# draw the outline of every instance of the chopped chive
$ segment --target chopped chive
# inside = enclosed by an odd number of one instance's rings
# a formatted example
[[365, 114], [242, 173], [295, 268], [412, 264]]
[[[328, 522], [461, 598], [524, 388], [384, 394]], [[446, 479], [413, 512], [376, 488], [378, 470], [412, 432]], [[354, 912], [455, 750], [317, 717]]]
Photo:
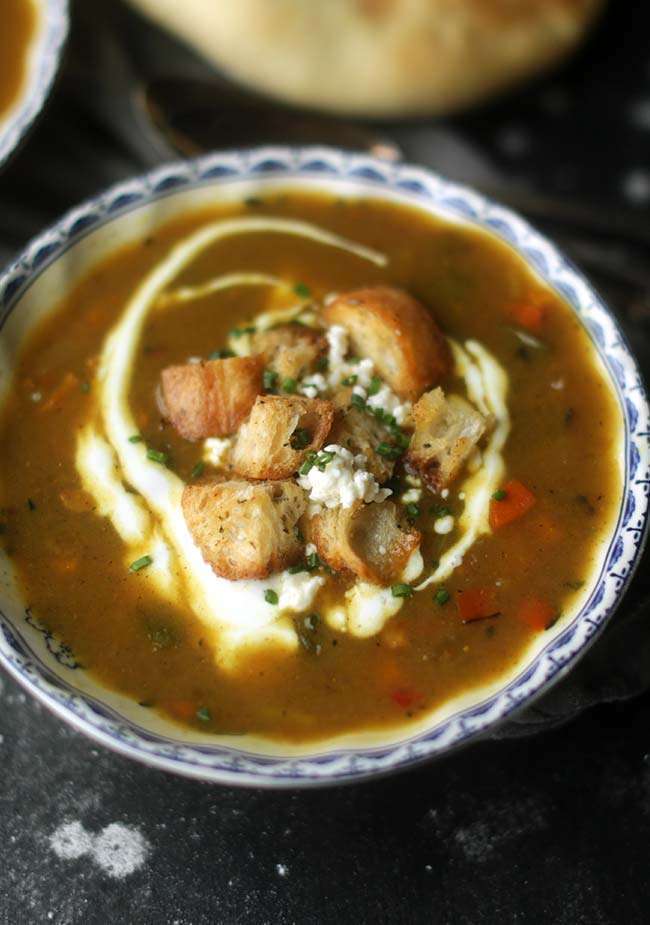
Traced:
[[295, 294], [303, 298], [309, 298], [311, 295], [311, 291], [309, 287], [305, 283], [299, 282], [294, 286], [294, 290]]
[[293, 378], [285, 378], [282, 383], [282, 390], [287, 393], [292, 394], [296, 392], [297, 388], [297, 381]]
[[304, 449], [306, 447], [310, 444], [312, 437], [309, 431], [303, 428], [297, 428], [291, 436], [290, 440], [290, 444], [293, 449], [298, 450]]
[[397, 444], [400, 448], [405, 450], [409, 448], [411, 438], [410, 435], [400, 431], [394, 434], [394, 436]]
[[391, 592], [393, 597], [400, 598], [410, 598], [414, 594], [414, 590], [411, 585], [403, 583], [399, 583], [391, 586]]
[[28, 498], [26, 504], [27, 502], [27, 508], [31, 511], [37, 510], [36, 509], [36, 503], [30, 498]]
[[300, 563], [292, 566], [287, 569], [289, 574], [297, 574], [308, 570], [304, 563]]
[[194, 479], [199, 477], [204, 473], [205, 465], [203, 461], [199, 460], [192, 469], [190, 474], [190, 478]]
[[211, 715], [209, 709], [206, 707], [202, 707], [197, 710], [196, 715], [197, 719], [201, 721], [206, 723], [211, 721]]
[[421, 511], [419, 506], [415, 503], [408, 503], [406, 506], [406, 510], [407, 516], [411, 519], [415, 519], [420, 516]]
[[80, 391], [85, 394], [89, 393], [90, 389], [90, 383], [86, 382], [82, 382], [80, 385]]
[[361, 410], [366, 410], [366, 400], [360, 395], [356, 393], [353, 393], [350, 400], [352, 405]]
[[320, 356], [316, 363], [316, 371], [323, 372], [327, 371], [329, 364], [329, 360], [327, 356]]
[[322, 451], [317, 454], [316, 463], [317, 467], [320, 471], [324, 471], [327, 465], [334, 459], [336, 454], [330, 451]]
[[133, 572], [138, 572], [152, 564], [153, 558], [149, 555], [145, 555], [132, 562], [129, 566], [129, 570]]
[[279, 597], [276, 591], [272, 589], [266, 589], [264, 593], [264, 600], [269, 604], [273, 605], [277, 605], [279, 601]]
[[307, 475], [316, 463], [317, 453], [312, 452], [307, 455], [307, 457], [298, 470], [300, 475]]
[[266, 369], [263, 374], [263, 386], [265, 390], [272, 390], [276, 387], [278, 379], [278, 373], [272, 370]]
[[142, 442], [143, 439], [141, 435], [137, 434], [136, 434], [129, 436], [128, 441], [133, 444], [134, 444]]
[[237, 339], [247, 334], [253, 333], [257, 330], [255, 326], [247, 326], [239, 328], [235, 328], [230, 331], [230, 337]]
[[215, 350], [209, 354], [208, 359], [211, 360], [230, 358], [236, 356], [232, 350], [226, 348], [224, 349], [219, 349]]
[[399, 458], [402, 454], [401, 449], [385, 442], [381, 442], [376, 448], [377, 453], [385, 458], [393, 460]]
[[352, 386], [357, 383], [358, 377], [355, 373], [346, 377], [342, 381], [342, 385], [347, 386]]
[[497, 501], [503, 501], [507, 497], [507, 493], [505, 490], [501, 489], [496, 491], [492, 494], [492, 500]]
[[448, 591], [444, 588], [439, 588], [436, 592], [434, 597], [437, 604], [443, 607], [450, 599], [450, 595]]
[[166, 465], [169, 459], [169, 455], [167, 453], [150, 448], [147, 451], [147, 458], [158, 463], [162, 465]]
[[435, 512], [436, 519], [438, 519], [452, 515], [451, 509], [443, 506], [443, 507], [434, 508]]
[[347, 358], [347, 362], [350, 364], [356, 365], [356, 364], [360, 363], [360, 357], [354, 355]]
[[374, 375], [371, 380], [368, 389], [368, 395], [371, 396], [375, 395], [379, 392], [382, 385], [382, 382], [379, 376]]
[[313, 570], [319, 567], [321, 564], [318, 554], [314, 552], [309, 554], [306, 558], [306, 564], [308, 570]]

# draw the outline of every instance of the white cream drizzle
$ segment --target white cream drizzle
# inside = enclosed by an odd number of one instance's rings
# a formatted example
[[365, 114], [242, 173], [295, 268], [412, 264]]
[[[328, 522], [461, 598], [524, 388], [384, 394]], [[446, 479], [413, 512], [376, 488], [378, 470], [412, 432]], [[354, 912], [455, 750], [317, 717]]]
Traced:
[[[162, 309], [235, 286], [267, 286], [291, 292], [291, 285], [271, 275], [256, 273], [230, 273], [198, 286], [164, 290], [200, 253], [215, 242], [233, 234], [272, 232], [300, 235], [328, 246], [342, 248], [382, 267], [388, 262], [385, 256], [304, 222], [270, 218], [242, 218], [208, 224], [176, 245], [140, 284], [105, 343], [97, 373], [101, 421], [91, 420], [79, 435], [76, 463], [85, 489], [96, 498], [99, 516], [109, 517], [125, 545], [125, 564], [147, 553], [154, 559], [152, 566], [132, 577], [152, 582], [160, 593], [189, 607], [213, 630], [217, 657], [222, 665], [231, 666], [239, 651], [250, 645], [280, 646], [291, 651], [297, 647], [297, 635], [287, 614], [308, 610], [325, 579], [320, 575], [279, 573], [262, 581], [230, 581], [217, 577], [202, 557], [186, 527], [180, 504], [184, 484], [172, 471], [147, 458], [145, 445], [129, 442], [129, 436], [138, 431], [127, 403], [136, 350], [146, 317], [151, 309]], [[477, 341], [468, 341], [464, 346], [451, 342], [457, 372], [465, 381], [468, 397], [481, 412], [492, 415], [496, 421], [484, 453], [481, 467], [464, 481], [465, 509], [456, 524], [457, 540], [442, 557], [436, 571], [417, 586], [417, 591], [449, 577], [479, 534], [489, 531], [488, 517], [490, 496], [499, 485], [503, 472], [502, 449], [510, 428], [506, 404], [507, 376], [495, 359]], [[345, 606], [334, 607], [325, 615], [330, 625], [358, 636], [373, 636], [401, 607], [404, 599], [392, 597], [391, 590], [359, 582], [346, 593]], [[263, 313], [253, 320], [259, 329], [296, 317], [306, 319], [307, 307], [305, 300]], [[401, 578], [413, 584], [425, 569], [419, 550], [415, 550]], [[267, 587], [277, 591], [279, 604], [271, 607], [263, 598]], [[125, 481], [139, 494], [127, 492]]]

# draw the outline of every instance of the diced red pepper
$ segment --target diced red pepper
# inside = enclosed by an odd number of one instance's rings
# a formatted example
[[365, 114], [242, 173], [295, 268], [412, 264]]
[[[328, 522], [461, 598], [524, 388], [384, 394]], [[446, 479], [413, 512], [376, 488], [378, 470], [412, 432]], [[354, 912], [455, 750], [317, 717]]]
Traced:
[[510, 314], [514, 322], [520, 326], [534, 332], [539, 332], [542, 327], [545, 316], [545, 310], [543, 306], [530, 302], [523, 302], [517, 304], [511, 308]]
[[459, 614], [463, 623], [467, 623], [496, 615], [498, 611], [495, 601], [494, 592], [488, 588], [471, 588], [466, 590], [457, 592], [456, 602]]
[[516, 613], [516, 618], [530, 627], [535, 630], [541, 631], [545, 630], [551, 626], [557, 616], [557, 612], [549, 602], [535, 597], [523, 599]]
[[422, 698], [417, 692], [405, 688], [401, 688], [393, 691], [390, 696], [393, 701], [400, 707], [406, 710]]
[[536, 502], [535, 496], [522, 482], [515, 480], [511, 480], [504, 487], [505, 496], [497, 500], [493, 499], [490, 506], [489, 522], [492, 529], [496, 530], [518, 519], [533, 507]]

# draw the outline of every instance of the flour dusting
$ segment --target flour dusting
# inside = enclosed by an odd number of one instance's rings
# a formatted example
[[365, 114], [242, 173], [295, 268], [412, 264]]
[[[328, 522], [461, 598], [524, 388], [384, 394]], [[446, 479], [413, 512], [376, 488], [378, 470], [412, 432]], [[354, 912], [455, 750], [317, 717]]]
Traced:
[[80, 822], [74, 821], [60, 826], [49, 838], [50, 846], [57, 857], [66, 860], [78, 859], [84, 856], [91, 858], [102, 871], [112, 878], [121, 879], [133, 873], [143, 866], [151, 848], [145, 838], [136, 828], [118, 823], [112, 823], [96, 834], [87, 831]]

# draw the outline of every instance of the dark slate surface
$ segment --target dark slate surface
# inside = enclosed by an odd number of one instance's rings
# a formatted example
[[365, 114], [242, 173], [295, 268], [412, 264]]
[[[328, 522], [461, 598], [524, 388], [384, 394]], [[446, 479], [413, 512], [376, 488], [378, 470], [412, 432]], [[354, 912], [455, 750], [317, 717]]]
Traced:
[[[623, 608], [577, 672], [506, 734], [541, 732], [508, 741], [486, 741], [415, 772], [361, 786], [305, 793], [246, 792], [185, 781], [141, 767], [94, 746], [49, 715], [4, 676], [0, 690], [0, 922], [5, 923], [288, 923], [371, 922], [511, 923], [646, 923], [650, 897], [647, 856], [650, 837], [650, 745], [646, 718], [650, 700], [650, 678], [650, 616], [645, 605], [650, 580], [646, 557]], [[576, 197], [598, 202], [605, 218], [629, 208], [643, 225], [650, 217], [650, 49], [644, 5], [616, 3], [583, 54], [565, 71], [508, 100], [438, 127], [387, 126], [411, 155], [480, 185], [509, 178], [570, 202]], [[35, 134], [0, 180], [0, 256], [6, 260], [35, 232], [81, 198], [156, 161], [145, 140], [134, 131], [118, 61], [104, 41], [105, 21], [116, 5], [87, 0], [77, 5], [74, 41], [57, 94]], [[647, 371], [649, 300], [646, 282], [631, 285], [599, 264], [599, 242], [578, 240], [575, 232], [549, 222], [608, 293]], [[648, 254], [641, 248], [622, 253], [623, 276], [644, 274]], [[168, 69], [173, 46], [156, 36], [147, 52], [161, 70]], [[122, 43], [144, 49], [143, 33], [129, 19], [120, 22]], [[174, 67], [201, 73], [199, 65], [179, 54]], [[578, 716], [559, 729], [548, 726]]]

